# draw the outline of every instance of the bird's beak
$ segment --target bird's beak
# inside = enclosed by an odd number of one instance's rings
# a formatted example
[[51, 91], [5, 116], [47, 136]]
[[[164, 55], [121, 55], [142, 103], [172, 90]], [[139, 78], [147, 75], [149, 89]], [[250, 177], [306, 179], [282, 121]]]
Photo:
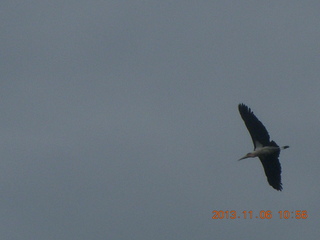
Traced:
[[239, 161], [247, 158], [247, 155], [243, 157], [238, 160]]

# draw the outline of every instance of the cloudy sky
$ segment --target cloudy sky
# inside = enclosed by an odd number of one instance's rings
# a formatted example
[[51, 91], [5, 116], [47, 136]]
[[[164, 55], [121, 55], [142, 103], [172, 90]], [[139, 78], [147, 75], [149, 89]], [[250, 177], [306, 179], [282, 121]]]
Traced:
[[[188, 1], [123, 0], [31, 1], [2, 0], [1, 5], [0, 59], [1, 63], [0, 98], [1, 148], [0, 175], [0, 239], [96, 240], [113, 239], [251, 239], [319, 239], [320, 159], [319, 153], [320, 87], [320, 3], [316, 1]], [[237, 160], [253, 148], [250, 137], [237, 110], [237, 105], [242, 102], [250, 106], [269, 131], [271, 138], [281, 145], [291, 145], [281, 155], [283, 191], [279, 192], [268, 185], [259, 159]], [[278, 211], [307, 211], [308, 219], [280, 219]], [[215, 211], [237, 211], [237, 219], [211, 219]], [[254, 218], [267, 209], [272, 212], [272, 219]], [[244, 219], [242, 211], [253, 211], [253, 219]]]

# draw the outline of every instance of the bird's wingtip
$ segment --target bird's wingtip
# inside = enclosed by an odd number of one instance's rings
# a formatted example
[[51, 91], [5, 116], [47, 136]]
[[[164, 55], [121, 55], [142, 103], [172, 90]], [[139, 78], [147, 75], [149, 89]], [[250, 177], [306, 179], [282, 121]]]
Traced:
[[282, 183], [274, 185], [269, 184], [274, 188], [274, 189], [278, 191], [282, 191], [283, 190]]
[[247, 106], [243, 103], [239, 103], [238, 105], [239, 109], [241, 107], [245, 107]]
[[251, 110], [248, 106], [243, 103], [239, 103], [238, 106], [239, 111], [241, 112], [246, 111], [250, 112]]

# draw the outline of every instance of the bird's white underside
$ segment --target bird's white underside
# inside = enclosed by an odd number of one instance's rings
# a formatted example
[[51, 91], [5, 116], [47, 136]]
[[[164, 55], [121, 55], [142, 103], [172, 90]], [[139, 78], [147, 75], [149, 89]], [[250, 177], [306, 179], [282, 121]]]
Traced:
[[260, 142], [256, 141], [255, 142], [255, 146], [256, 146], [254, 150], [259, 150], [257, 149], [263, 148], [263, 146]]

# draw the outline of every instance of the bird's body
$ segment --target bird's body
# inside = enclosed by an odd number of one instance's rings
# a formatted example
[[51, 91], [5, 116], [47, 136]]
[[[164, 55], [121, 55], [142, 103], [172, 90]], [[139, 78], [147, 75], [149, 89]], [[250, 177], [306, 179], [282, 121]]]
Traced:
[[269, 146], [265, 146], [263, 147], [255, 148], [255, 150], [254, 151], [249, 153], [245, 156], [242, 158], [238, 160], [240, 160], [251, 157], [261, 157], [269, 155], [273, 153], [275, 153], [281, 150], [281, 149], [285, 149], [289, 147], [288, 146], [284, 146], [280, 148], [280, 147]]
[[281, 149], [285, 149], [290, 146], [279, 147], [274, 141], [270, 141], [269, 134], [264, 126], [253, 113], [250, 108], [243, 104], [239, 104], [238, 108], [241, 116], [251, 136], [254, 146], [254, 151], [247, 154], [239, 160], [250, 158], [259, 157], [264, 169], [268, 181], [271, 186], [277, 190], [282, 191], [281, 174], [281, 167], [280, 163], [278, 159]]

